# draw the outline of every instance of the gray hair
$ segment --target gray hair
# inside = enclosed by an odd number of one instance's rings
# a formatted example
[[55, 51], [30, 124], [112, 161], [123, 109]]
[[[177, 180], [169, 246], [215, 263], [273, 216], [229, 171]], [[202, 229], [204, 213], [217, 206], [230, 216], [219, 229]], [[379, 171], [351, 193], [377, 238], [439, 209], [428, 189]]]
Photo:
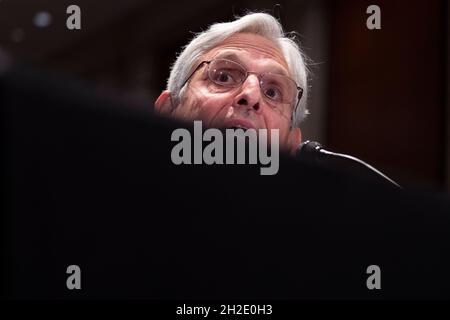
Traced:
[[306, 58], [295, 41], [294, 35], [285, 33], [280, 23], [271, 15], [264, 13], [250, 13], [231, 22], [213, 24], [205, 31], [197, 34], [189, 44], [183, 48], [172, 67], [169, 78], [167, 82], [167, 91], [168, 89], [177, 105], [181, 99], [183, 92], [182, 88], [186, 80], [197, 66], [199, 60], [201, 56], [218, 45], [233, 34], [245, 32], [260, 35], [274, 42], [280, 48], [292, 75], [297, 84], [303, 89], [303, 95], [297, 109], [292, 116], [292, 126], [299, 126], [300, 122], [307, 116], [308, 112], [306, 105], [308, 94], [308, 70], [305, 62]]

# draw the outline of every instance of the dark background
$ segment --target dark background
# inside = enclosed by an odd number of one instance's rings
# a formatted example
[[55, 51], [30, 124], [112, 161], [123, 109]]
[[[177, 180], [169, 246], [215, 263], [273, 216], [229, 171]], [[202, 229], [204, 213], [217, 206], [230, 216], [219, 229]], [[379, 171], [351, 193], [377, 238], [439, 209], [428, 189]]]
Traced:
[[[318, 140], [330, 149], [355, 155], [374, 165], [405, 186], [420, 186], [449, 189], [449, 166], [448, 47], [448, 2], [444, 0], [424, 1], [298, 1], [151, 1], [137, 0], [105, 1], [0, 0], [0, 54], [6, 52], [15, 60], [64, 73], [90, 82], [98, 91], [122, 97], [131, 103], [142, 103], [152, 108], [153, 102], [165, 86], [170, 66], [180, 49], [192, 36], [214, 22], [231, 20], [234, 14], [242, 14], [247, 10], [265, 11], [279, 16], [286, 31], [298, 31], [302, 47], [311, 60], [311, 92], [309, 104], [311, 115], [302, 128], [304, 138]], [[67, 30], [66, 25], [66, 9], [71, 3], [81, 7], [81, 30]], [[381, 9], [381, 30], [367, 30], [366, 25], [366, 7], [376, 3]], [[45, 27], [36, 26], [33, 20], [36, 14], [46, 10], [51, 16], [51, 23]], [[277, 2], [281, 6], [274, 11]]]

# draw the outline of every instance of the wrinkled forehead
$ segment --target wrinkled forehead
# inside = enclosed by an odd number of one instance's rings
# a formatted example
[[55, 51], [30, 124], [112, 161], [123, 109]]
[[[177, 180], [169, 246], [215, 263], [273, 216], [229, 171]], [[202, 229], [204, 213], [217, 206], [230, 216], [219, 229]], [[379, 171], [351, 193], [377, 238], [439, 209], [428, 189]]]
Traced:
[[255, 59], [269, 60], [282, 66], [289, 74], [289, 68], [285, 59], [279, 47], [272, 41], [260, 35], [247, 33], [236, 33], [228, 38], [218, 45], [203, 55], [202, 60], [209, 60], [218, 56], [221, 52], [233, 50], [238, 52], [240, 51], [245, 52], [248, 57], [249, 55]]

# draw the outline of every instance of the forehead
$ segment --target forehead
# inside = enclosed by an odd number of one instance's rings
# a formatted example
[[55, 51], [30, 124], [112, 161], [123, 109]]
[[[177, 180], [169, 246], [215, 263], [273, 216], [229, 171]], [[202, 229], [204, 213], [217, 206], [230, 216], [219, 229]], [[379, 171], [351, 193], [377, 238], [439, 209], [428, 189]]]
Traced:
[[231, 36], [209, 51], [203, 56], [203, 60], [209, 60], [218, 56], [220, 56], [224, 53], [228, 53], [232, 52], [236, 55], [249, 59], [254, 62], [258, 60], [275, 65], [277, 65], [285, 69], [289, 74], [289, 68], [279, 47], [272, 41], [262, 36], [248, 33], [238, 33]]

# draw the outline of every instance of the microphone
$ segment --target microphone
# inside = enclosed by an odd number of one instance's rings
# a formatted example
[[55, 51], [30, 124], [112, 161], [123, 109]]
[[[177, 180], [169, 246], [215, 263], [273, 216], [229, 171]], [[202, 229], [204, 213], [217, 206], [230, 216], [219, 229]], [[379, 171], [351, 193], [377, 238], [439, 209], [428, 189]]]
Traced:
[[345, 154], [333, 152], [324, 149], [320, 143], [313, 141], [307, 140], [299, 145], [296, 154], [298, 158], [305, 157], [310, 157], [317, 161], [324, 155], [326, 155], [337, 158], [349, 160], [363, 166], [368, 169], [372, 172], [388, 181], [389, 182], [399, 188], [403, 188], [401, 186], [381, 172], [372, 166], [361, 160], [355, 157]]
[[314, 155], [316, 152], [320, 152], [321, 148], [322, 150], [322, 145], [319, 143], [315, 141], [308, 140], [306, 141], [301, 143], [298, 148], [297, 154], [300, 155], [306, 153]]

